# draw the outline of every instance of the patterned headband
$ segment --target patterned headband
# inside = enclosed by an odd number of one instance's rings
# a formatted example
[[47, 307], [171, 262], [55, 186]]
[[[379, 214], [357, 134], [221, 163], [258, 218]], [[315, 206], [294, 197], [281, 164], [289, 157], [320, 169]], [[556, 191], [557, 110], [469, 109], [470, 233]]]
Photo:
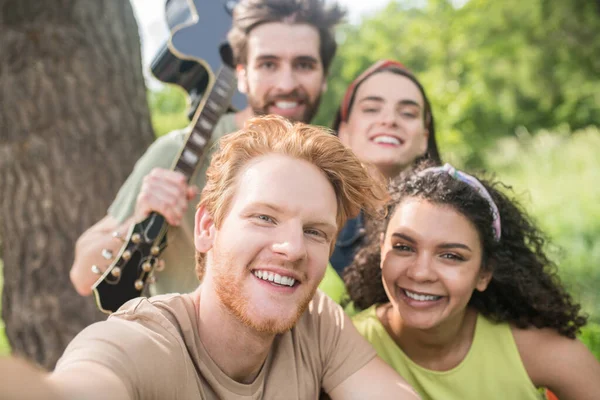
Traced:
[[348, 87], [343, 98], [343, 100], [340, 106], [340, 113], [342, 121], [347, 121], [348, 116], [349, 112], [350, 103], [358, 85], [373, 73], [385, 68], [392, 66], [396, 67], [400, 69], [408, 71], [408, 69], [401, 63], [396, 61], [390, 60], [380, 60], [372, 65], [368, 68], [355, 79]]
[[456, 169], [447, 163], [441, 167], [434, 167], [428, 168], [418, 173], [419, 176], [428, 173], [438, 173], [445, 172], [455, 179], [456, 179], [465, 183], [476, 190], [478, 194], [488, 202], [492, 212], [494, 236], [497, 242], [501, 237], [501, 223], [499, 211], [497, 207], [489, 193], [480, 181], [476, 178]]

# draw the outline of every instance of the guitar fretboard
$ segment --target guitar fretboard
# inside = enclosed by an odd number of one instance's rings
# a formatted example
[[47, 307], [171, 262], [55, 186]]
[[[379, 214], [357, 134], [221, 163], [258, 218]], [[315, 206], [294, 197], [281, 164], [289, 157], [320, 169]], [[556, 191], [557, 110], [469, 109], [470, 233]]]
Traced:
[[198, 110], [191, 123], [191, 128], [184, 145], [177, 160], [174, 164], [173, 169], [182, 173], [187, 177], [188, 184], [202, 158], [203, 153], [210, 140], [213, 129], [221, 117], [226, 111], [229, 106], [231, 99], [235, 89], [235, 75], [233, 69], [226, 65], [222, 65], [216, 77], [214, 85], [208, 90], [208, 94], [198, 108]]

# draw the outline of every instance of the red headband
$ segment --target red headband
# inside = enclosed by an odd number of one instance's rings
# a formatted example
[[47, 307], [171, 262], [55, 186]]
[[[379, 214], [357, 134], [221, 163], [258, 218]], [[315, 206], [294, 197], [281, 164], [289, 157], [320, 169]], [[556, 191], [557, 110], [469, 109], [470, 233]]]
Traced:
[[349, 110], [350, 102], [353, 96], [357, 86], [364, 80], [375, 72], [388, 67], [393, 66], [400, 68], [400, 69], [408, 71], [408, 69], [401, 63], [396, 61], [390, 60], [379, 60], [368, 68], [355, 79], [348, 87], [343, 98], [340, 108], [341, 121], [346, 121], [348, 116]]

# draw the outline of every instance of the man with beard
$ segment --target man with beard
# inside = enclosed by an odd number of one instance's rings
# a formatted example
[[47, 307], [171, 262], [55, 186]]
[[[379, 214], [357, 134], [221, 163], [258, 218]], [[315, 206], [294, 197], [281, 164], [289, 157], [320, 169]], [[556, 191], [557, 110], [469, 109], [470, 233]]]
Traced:
[[[247, 119], [257, 115], [278, 114], [293, 121], [310, 122], [317, 111], [321, 95], [326, 87], [326, 75], [336, 50], [333, 28], [343, 17], [343, 13], [337, 5], [326, 6], [322, 0], [241, 0], [234, 10], [233, 24], [228, 36], [233, 53], [240, 91], [247, 94], [249, 106], [241, 112], [224, 115], [212, 132], [213, 141], [240, 128]], [[110, 207], [106, 216], [81, 235], [76, 244], [74, 262], [69, 276], [80, 295], [90, 295], [94, 283], [110, 264], [122, 245], [121, 241], [132, 224], [143, 220], [153, 211], [160, 213], [172, 227], [169, 231], [169, 245], [161, 256], [167, 269], [157, 275], [157, 283], [151, 286], [151, 294], [192, 291], [198, 283], [188, 265], [193, 261], [193, 230], [194, 208], [199, 190], [204, 186], [206, 169], [210, 160], [210, 151], [205, 157], [195, 176], [194, 185], [188, 185], [183, 175], [170, 169], [184, 143], [185, 131], [175, 131], [157, 140], [140, 159]]]
[[[15, 368], [7, 374], [44, 393], [44, 398], [87, 399], [317, 399], [322, 388], [332, 399], [415, 399], [419, 398], [405, 381], [380, 359], [357, 332], [341, 307], [317, 290], [326, 268], [339, 228], [359, 211], [374, 213], [387, 197], [385, 188], [371, 180], [368, 172], [352, 152], [326, 130], [301, 123], [295, 125], [277, 115], [250, 119], [243, 130], [223, 138], [207, 172], [207, 179], [195, 217], [196, 272], [203, 277], [203, 283], [193, 293], [164, 295], [131, 300], [107, 320], [87, 327], [70, 343], [55, 370], [45, 381], [27, 367], [6, 361], [0, 363]], [[3, 384], [3, 394], [9, 398], [26, 398], [23, 389], [12, 379]]]

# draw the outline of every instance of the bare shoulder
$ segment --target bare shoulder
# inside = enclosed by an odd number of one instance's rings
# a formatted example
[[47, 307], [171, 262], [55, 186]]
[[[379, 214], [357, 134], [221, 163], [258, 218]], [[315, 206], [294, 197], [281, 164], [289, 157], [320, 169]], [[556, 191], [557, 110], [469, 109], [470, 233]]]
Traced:
[[520, 355], [525, 368], [532, 382], [537, 386], [549, 388], [561, 398], [573, 398], [578, 399], [597, 398], [600, 393], [600, 364], [581, 341], [560, 335], [556, 330], [548, 328], [541, 329], [533, 327], [523, 329], [512, 326], [512, 332]]

